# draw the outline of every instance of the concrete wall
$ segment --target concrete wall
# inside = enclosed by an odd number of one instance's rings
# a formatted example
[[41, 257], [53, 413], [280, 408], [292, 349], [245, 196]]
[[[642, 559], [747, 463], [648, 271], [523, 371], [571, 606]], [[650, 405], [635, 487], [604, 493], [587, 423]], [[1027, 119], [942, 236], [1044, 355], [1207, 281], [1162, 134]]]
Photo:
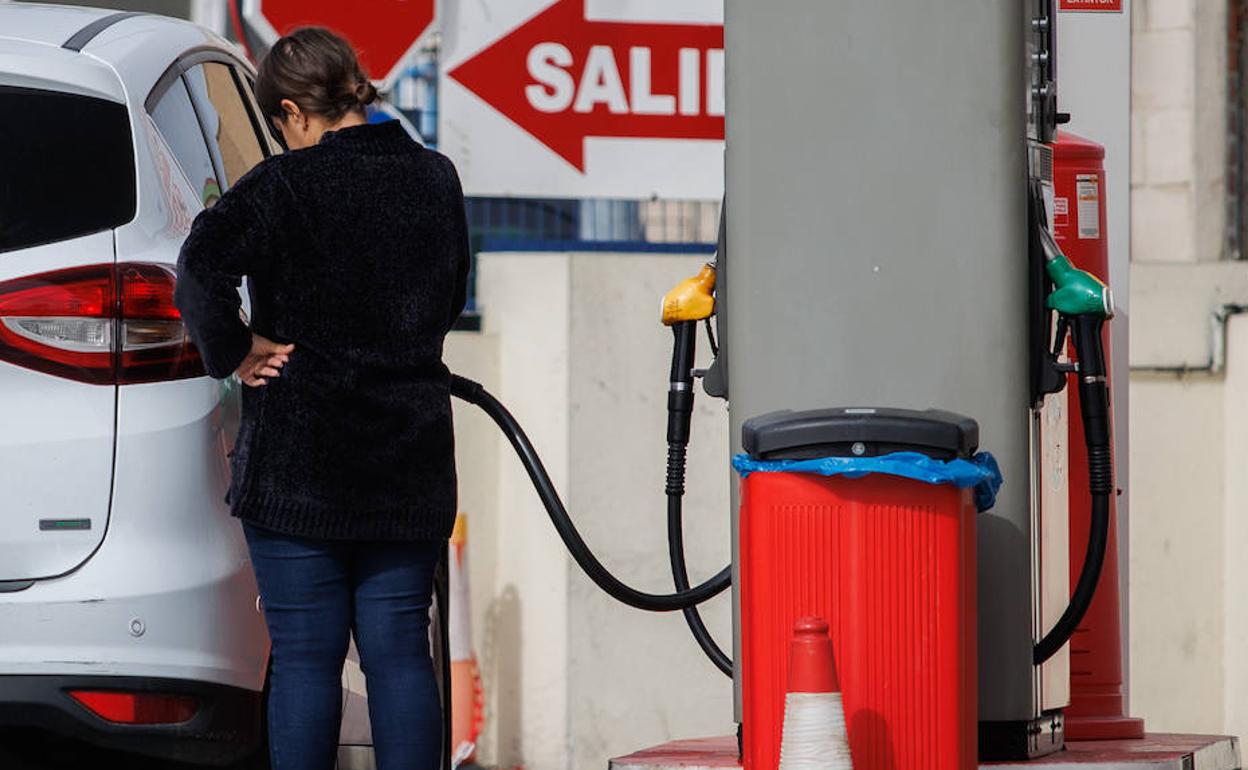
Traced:
[[1221, 384], [1207, 379], [1139, 375], [1133, 378], [1131, 395], [1133, 504], [1130, 551], [1131, 699], [1133, 715], [1145, 717], [1150, 731], [1222, 732], [1223, 728], [1222, 630], [1224, 569], [1222, 550], [1224, 468], [1217, 461], [1222, 445], [1224, 418]]
[[[625, 607], [600, 592], [567, 556], [509, 445], [476, 409], [455, 405], [462, 509], [469, 515], [474, 638], [486, 690], [486, 730], [478, 760], [484, 764], [545, 770], [603, 767], [608, 757], [677, 737], [732, 732], [732, 683], [705, 660], [678, 614], [656, 615]], [[670, 592], [664, 500], [666, 393], [672, 334], [658, 323], [659, 298], [680, 279], [697, 271], [703, 259], [689, 256], [590, 254], [488, 254], [479, 263], [478, 296], [486, 323], [483, 334], [456, 333], [448, 340], [447, 361], [453, 370], [481, 381], [512, 410], [531, 437], [583, 535], [601, 560], [627, 583], [652, 592]], [[729, 558], [727, 420], [724, 403], [701, 397], [694, 418], [685, 514], [690, 573], [696, 583], [726, 564]], [[726, 596], [707, 604], [706, 623], [723, 645], [731, 647], [730, 608]]]
[[1132, 712], [1146, 718], [1149, 730], [1248, 734], [1248, 667], [1241, 653], [1248, 641], [1248, 605], [1241, 600], [1248, 575], [1248, 518], [1244, 517], [1248, 500], [1248, 433], [1248, 319], [1219, 319], [1226, 304], [1248, 302], [1248, 263], [1230, 260], [1225, 250], [1226, 0], [1134, 0], [1132, 84], [1131, 457], [1130, 599]]

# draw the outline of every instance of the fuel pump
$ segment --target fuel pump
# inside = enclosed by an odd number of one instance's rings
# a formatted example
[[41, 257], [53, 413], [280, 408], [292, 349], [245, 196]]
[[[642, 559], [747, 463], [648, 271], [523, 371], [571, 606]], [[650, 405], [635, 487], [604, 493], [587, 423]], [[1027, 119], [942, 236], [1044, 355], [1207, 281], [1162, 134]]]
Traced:
[[[1114, 488], [1108, 395], [1102, 331], [1105, 320], [1113, 316], [1110, 291], [1099, 279], [1073, 266], [1056, 242], [1049, 227], [1043, 184], [1033, 179], [1029, 205], [1032, 221], [1033, 264], [1043, 268], [1033, 281], [1033, 296], [1044, 296], [1040, 306], [1033, 308], [1033, 328], [1042, 330], [1038, 355], [1033, 356], [1033, 406], [1038, 412], [1046, 395], [1062, 391], [1070, 371], [1077, 374], [1093, 501], [1087, 553], [1075, 588], [1059, 620], [1038, 639], [1031, 654], [1033, 665], [1040, 667], [1065, 645], [1086, 612], [1101, 575], [1108, 532], [1109, 500]], [[710, 319], [715, 310], [716, 266], [709, 263], [696, 275], [679, 284], [664, 298], [662, 321], [673, 330], [673, 347], [668, 399], [668, 448], [666, 486], [670, 562], [676, 591], [669, 594], [648, 594], [623, 584], [601, 564], [578, 533], [531, 442], [511, 413], [478, 383], [452, 375], [451, 394], [484, 410], [506, 435], [526, 469], [556, 529], [573, 558], [599, 587], [624, 604], [650, 611], [681, 611], [695, 639], [717, 668], [731, 676], [734, 663], [710, 635], [696, 608], [731, 585], [731, 566], [696, 587], [690, 586], [683, 549], [682, 512], [686, 459], [694, 397], [696, 339], [699, 324], [704, 324], [713, 349], [719, 355]], [[1073, 342], [1075, 361], [1061, 360], [1068, 336]], [[989, 743], [989, 755], [995, 754], [1002, 744]]]
[[[590, 579], [615, 598], [640, 610], [681, 611], [700, 646], [724, 673], [732, 672], [732, 661], [708, 634], [696, 607], [731, 586], [732, 566], [691, 587], [684, 560], [681, 510], [694, 390], [694, 357], [699, 324], [705, 324], [717, 359], [703, 383], [713, 395], [725, 395], [732, 370], [732, 423], [773, 410], [870, 401], [921, 408], [936, 404], [976, 415], [1005, 473], [1005, 494], [979, 531], [980, 759], [1026, 759], [1059, 750], [1063, 743], [1062, 710], [1069, 701], [1069, 677], [1061, 663], [1064, 647], [1086, 612], [1102, 573], [1113, 484], [1110, 416], [1102, 329], [1114, 306], [1105, 284], [1071, 264], [1051, 232], [1052, 141], [1058, 123], [1053, 0], [1028, 0], [1028, 125], [1004, 119], [968, 132], [965, 120], [927, 113], [931, 143], [974, 163], [976, 171], [950, 177], [958, 192], [986, 212], [978, 228], [953, 235], [930, 200], [885, 184], [862, 165], [858, 192], [831, 209], [825, 196], [803, 197], [800, 208], [820, 210], [822, 227], [838, 229], [837, 248], [828, 250], [826, 232], [793, 233], [793, 203], [750, 198], [748, 190], [774, 190], [791, 177], [777, 168], [732, 164], [748, 226], [736, 229], [731, 266], [721, 245], [719, 258], [666, 296], [662, 321], [673, 329], [673, 355], [668, 397], [667, 520], [674, 593], [639, 592], [611, 575], [580, 537], [531, 442], [509, 411], [479, 384], [453, 375], [451, 394], [484, 410], [511, 441], [565, 546]], [[1065, 534], [1065, 509], [1048, 504], [1066, 496], [1062, 447], [1044, 444], [1066, 434], [1063, 388], [1072, 372], [1079, 391], [1092, 501], [1088, 543], [1072, 592], [1066, 542], [1041, 542]], [[993, 87], [958, 88], [957, 102], [979, 105], [984, 92], [1007, 93], [1005, 77], [1016, 70], [1019, 9], [1007, 3], [962, 20], [990, 37], [1012, 31], [1012, 45], [953, 51], [933, 44], [905, 54], [977, 63], [1001, 54], [1000, 67], [975, 68], [993, 74]], [[896, 126], [870, 111], [845, 116], [837, 131], [877, 146]], [[852, 89], [859, 58], [837, 48], [838, 87]], [[927, 79], [902, 79], [892, 99], [925, 97], [931, 89]], [[929, 155], [898, 141], [889, 149], [916, 165], [927, 164]], [[836, 152], [836, 161], [855, 170], [869, 153]], [[906, 6], [917, 18], [942, 13], [917, 1]], [[933, 345], [932, 329], [959, 343]], [[945, 349], [960, 345], [981, 357], [973, 359]], [[789, 238], [781, 252], [766, 247], [777, 238]], [[910, 219], [899, 228], [896, 202]], [[1045, 594], [1044, 577], [1062, 576]], [[863, 32], [884, 36], [887, 24]], [[1073, 358], [1064, 357], [1067, 339], [1073, 343]], [[919, 254], [913, 233], [924, 233]]]
[[[1046, 662], [1070, 639], [1090, 605], [1102, 571], [1108, 538], [1110, 497], [1114, 492], [1111, 427], [1103, 335], [1104, 322], [1113, 316], [1112, 294], [1107, 286], [1094, 276], [1073, 266], [1057, 245], [1041, 206], [1038, 234], [1043, 251], [1045, 271], [1053, 287], [1045, 306], [1058, 314], [1056, 339], [1049, 355], [1056, 370], [1077, 373], [1082, 421], [1087, 450], [1092, 512], [1087, 553], [1069, 603], [1059, 619], [1035, 645], [1032, 661], [1038, 666]], [[1064, 364], [1059, 362], [1068, 334], [1072, 340], [1077, 359], [1074, 363]], [[1057, 388], [1065, 385], [1064, 376]]]
[[[1060, 750], [1065, 742], [1064, 712], [1070, 701], [1070, 657], [1065, 646], [1088, 609], [1104, 567], [1113, 479], [1108, 393], [1101, 331], [1113, 308], [1109, 289], [1092, 275], [1074, 267], [1059, 246], [1052, 232], [1054, 162], [1053, 146], [1058, 126], [1070, 118], [1058, 111], [1058, 64], [1054, 0], [1029, 0], [1025, 35], [1027, 186], [1026, 272], [1028, 280], [1027, 343], [1030, 367], [1030, 519], [1027, 525], [1032, 563], [1030, 580], [1005, 584], [999, 577], [1017, 574], [1002, 555], [981, 545], [980, 570], [988, 579], [981, 582], [981, 671], [993, 674], [981, 687], [980, 755], [982, 760], [1025, 760]], [[1067, 489], [1065, 392], [1068, 379], [1077, 384], [1087, 454], [1091, 512], [1086, 550], [1082, 555], [1069, 553], [1069, 493]], [[1017, 659], [1003, 644], [1018, 637], [1019, 622], [983, 611], [1007, 601], [1024, 599], [1030, 592], [1032, 649], [1029, 661]], [[1064, 359], [1068, 338], [1073, 344], [1073, 361]]]
[[[1070, 646], [1071, 659], [1081, 662], [1071, 670], [1070, 706], [1066, 711], [1066, 732], [1068, 741], [1141, 738], [1145, 733], [1144, 720], [1128, 716], [1123, 689], [1122, 645], [1117, 536], [1115, 498], [1111, 498], [1108, 539], [1103, 569], [1105, 576]], [[1109, 274], [1108, 222], [1106, 200], [1105, 148], [1096, 142], [1061, 130], [1053, 143], [1054, 173], [1054, 214], [1051, 230], [1059, 246], [1075, 265], [1105, 279]], [[1089, 480], [1081, 464], [1084, 443], [1081, 425], [1070, 426], [1070, 551], [1073, 568], [1078, 568], [1087, 544], [1085, 540], [1093, 512], [1088, 492]], [[1105, 346], [1111, 348], [1112, 334], [1107, 327]], [[1078, 579], [1073, 569], [1070, 578], [1072, 583]]]
[[[1070, 655], [1065, 647], [1089, 607], [1101, 575], [1108, 536], [1109, 502], [1113, 493], [1113, 467], [1102, 328], [1113, 312], [1112, 294], [1096, 277], [1073, 266], [1053, 236], [1053, 143], [1057, 138], [1057, 126], [1069, 119], [1057, 109], [1058, 75], [1055, 1], [1031, 0], [1026, 36], [1028, 201], [1027, 210], [1028, 339], [1030, 350], [1032, 431], [1042, 433], [1041, 441], [1032, 440], [1032, 485], [1039, 491], [1031, 501], [1032, 605], [1033, 646], [1030, 672], [1020, 662], [1007, 664], [1002, 649], [980, 649], [996, 679], [1005, 674], [1006, 680], [981, 685], [981, 704], [990, 698], [991, 708], [981, 710], [980, 759], [1027, 760], [1059, 750], [1065, 742], [1063, 711], [1070, 702]], [[1068, 551], [1068, 507], [1073, 490], [1067, 493], [1065, 403], [1064, 389], [1071, 373], [1075, 374], [1087, 450], [1091, 513], [1086, 552], [1080, 565], [1067, 564], [1078, 557]], [[985, 687], [1011, 688], [1029, 678], [1032, 692], [1030, 719], [1017, 719], [1018, 703], [1007, 712]], [[991, 575], [999, 569], [988, 553], [980, 553], [981, 569]], [[1075, 362], [1063, 359], [1067, 338], [1072, 339]], [[1005, 639], [1005, 630], [987, 630], [992, 639]], [[990, 616], [981, 615], [981, 624], [1001, 623]], [[1072, 588], [1068, 582], [1077, 569], [1078, 578]], [[996, 590], [990, 579], [980, 589]]]

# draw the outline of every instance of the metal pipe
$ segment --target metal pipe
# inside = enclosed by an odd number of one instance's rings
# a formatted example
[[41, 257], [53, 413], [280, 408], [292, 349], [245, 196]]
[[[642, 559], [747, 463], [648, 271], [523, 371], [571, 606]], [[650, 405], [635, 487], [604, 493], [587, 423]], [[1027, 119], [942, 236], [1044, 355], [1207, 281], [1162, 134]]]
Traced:
[[1221, 306], [1211, 314], [1209, 321], [1211, 341], [1209, 363], [1201, 366], [1130, 366], [1129, 371], [1133, 373], [1149, 373], [1182, 375], [1189, 374], [1202, 374], [1219, 375], [1225, 371], [1227, 354], [1227, 325], [1230, 318], [1237, 315], [1248, 313], [1248, 305], [1229, 303]]

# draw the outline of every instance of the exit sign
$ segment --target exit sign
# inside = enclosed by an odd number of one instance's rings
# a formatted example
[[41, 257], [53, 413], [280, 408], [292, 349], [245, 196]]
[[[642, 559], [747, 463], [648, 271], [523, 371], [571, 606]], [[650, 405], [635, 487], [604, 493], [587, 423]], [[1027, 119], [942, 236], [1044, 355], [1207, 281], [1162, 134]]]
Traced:
[[1059, 11], [1123, 13], [1123, 0], [1059, 0]]

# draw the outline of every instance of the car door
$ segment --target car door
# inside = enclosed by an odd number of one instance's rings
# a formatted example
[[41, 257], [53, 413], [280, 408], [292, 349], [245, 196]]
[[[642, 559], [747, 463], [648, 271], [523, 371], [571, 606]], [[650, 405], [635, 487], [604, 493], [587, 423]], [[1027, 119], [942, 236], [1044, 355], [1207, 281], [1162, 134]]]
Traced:
[[67, 61], [61, 69], [48, 66], [43, 45], [0, 39], [0, 216], [0, 591], [21, 587], [28, 581], [65, 574], [85, 562], [98, 548], [108, 524], [115, 435], [116, 383], [114, 278], [114, 229], [133, 219], [136, 207], [135, 160], [128, 112], [121, 83], [109, 69], [90, 61]]

